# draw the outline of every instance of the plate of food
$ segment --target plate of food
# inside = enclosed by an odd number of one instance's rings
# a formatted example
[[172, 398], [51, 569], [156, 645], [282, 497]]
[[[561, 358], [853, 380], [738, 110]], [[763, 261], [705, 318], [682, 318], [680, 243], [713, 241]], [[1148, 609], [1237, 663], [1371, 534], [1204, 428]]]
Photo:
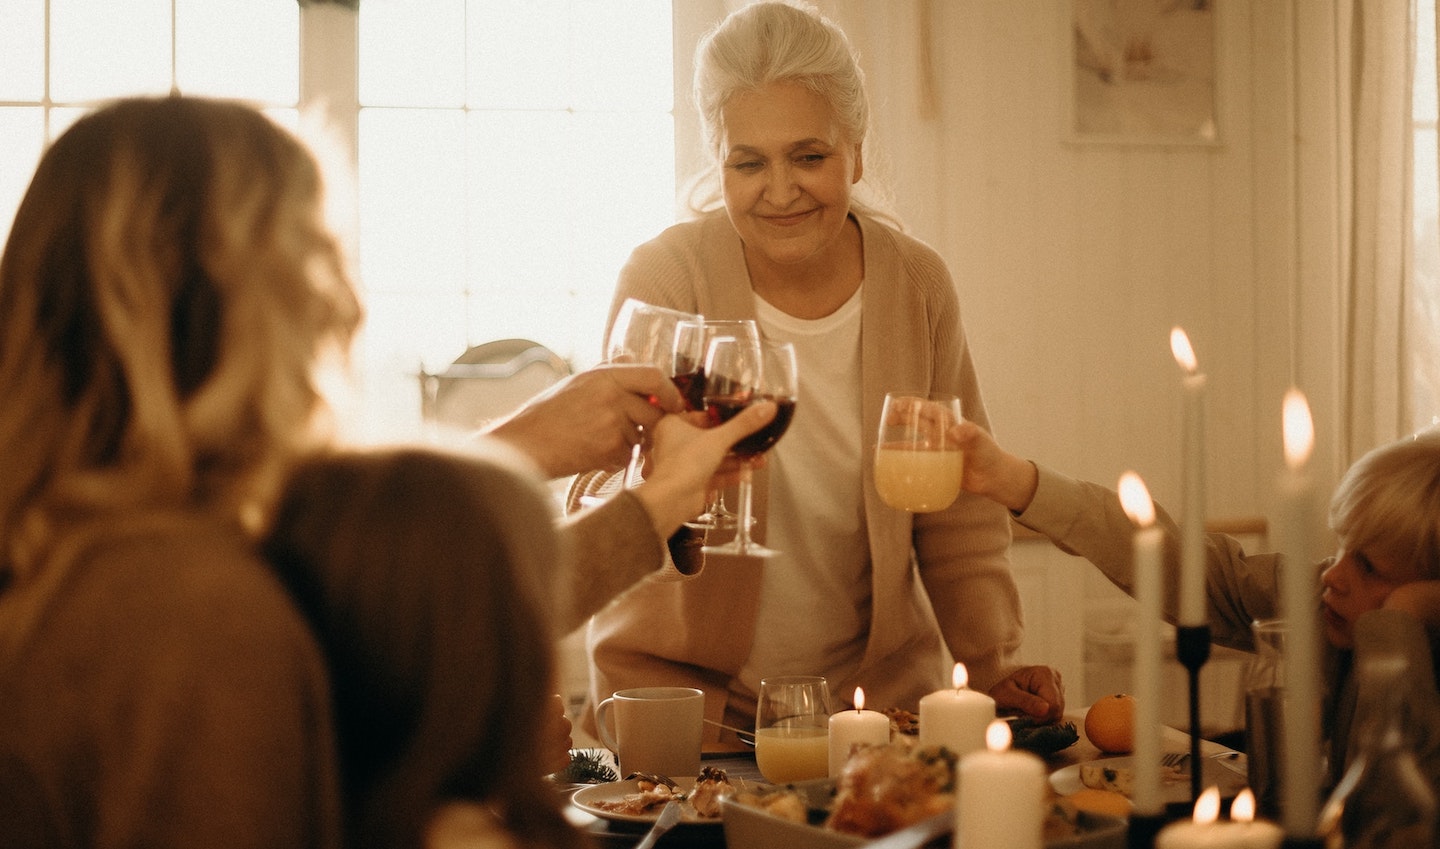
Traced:
[[674, 799], [681, 802], [681, 825], [721, 826], [720, 797], [734, 790], [725, 771], [712, 767], [704, 767], [696, 778], [675, 779], [675, 789], [643, 778], [633, 778], [582, 787], [571, 796], [572, 803], [582, 811], [610, 821], [640, 824], [653, 824], [666, 804]]
[[[1125, 756], [1104, 758], [1067, 766], [1051, 774], [1049, 781], [1056, 793], [1066, 796], [1086, 788], [1115, 792], [1132, 799], [1134, 776], [1134, 757]], [[1232, 797], [1248, 785], [1244, 755], [1237, 753], [1227, 753], [1219, 757], [1202, 758], [1202, 786], [1217, 786], [1223, 799]], [[1166, 803], [1188, 803], [1191, 797], [1190, 772], [1187, 765], [1161, 765], [1161, 798]]]
[[[950, 832], [954, 827], [953, 763], [947, 758], [894, 743], [887, 747], [872, 747], [852, 756], [839, 779], [824, 779], [781, 786], [762, 786], [728, 795], [722, 802], [726, 844], [754, 849], [853, 849], [908, 828], [918, 836], [916, 845]], [[1124, 849], [1126, 823], [1123, 818], [1090, 813], [1056, 799], [1050, 801], [1043, 829], [1045, 849]]]

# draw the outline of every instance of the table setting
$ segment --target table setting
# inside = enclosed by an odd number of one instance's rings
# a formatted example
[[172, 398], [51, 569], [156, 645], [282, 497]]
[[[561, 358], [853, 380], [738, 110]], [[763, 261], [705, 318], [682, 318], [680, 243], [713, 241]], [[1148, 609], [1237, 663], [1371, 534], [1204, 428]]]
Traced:
[[[854, 690], [849, 709], [834, 710], [823, 676], [784, 676], [761, 680], [751, 748], [703, 751], [698, 689], [684, 712], [656, 701], [677, 687], [618, 692], [603, 703], [616, 717], [598, 716], [601, 736], [616, 764], [613, 780], [571, 790], [571, 820], [604, 846], [723, 846], [729, 849], [904, 849], [948, 845], [961, 849], [1214, 849], [1319, 847], [1316, 831], [1321, 770], [1315, 712], [1301, 708], [1316, 702], [1315, 616], [1301, 614], [1315, 588], [1303, 568], [1287, 571], [1282, 600], [1292, 647], [1284, 662], [1284, 738], [1248, 755], [1202, 738], [1199, 689], [1212, 642], [1206, 612], [1204, 517], [1204, 399], [1206, 379], [1182, 328], [1171, 333], [1171, 349], [1182, 372], [1181, 484], [1176, 662], [1188, 672], [1189, 726], [1181, 730], [1160, 723], [1162, 548], [1155, 507], [1140, 475], [1127, 471], [1117, 486], [1121, 507], [1133, 526], [1133, 563], [1138, 617], [1133, 689], [1046, 723], [998, 714], [995, 699], [971, 688], [964, 664], [955, 664], [950, 685], [919, 698], [917, 714], [889, 706], [867, 706], [863, 687]], [[885, 505], [914, 514], [944, 510], [960, 493], [965, 458], [947, 435], [963, 414], [957, 398], [923, 391], [887, 392], [874, 450], [875, 484]], [[1304, 469], [1314, 437], [1303, 396], [1293, 393], [1285, 403], [1286, 466], [1279, 478], [1274, 535], [1290, 562], [1310, 562], [1305, 538], [1320, 506]], [[786, 378], [779, 389], [762, 388], [753, 365], [727, 365], [722, 357], [741, 348], [758, 357], [753, 340], [713, 340], [706, 357], [705, 404], [731, 391], [725, 381], [738, 374], [748, 393], [793, 392], [795, 367], [767, 369]], [[774, 553], [745, 538], [750, 501], [742, 486], [739, 546], [762, 558]], [[643, 705], [645, 721], [627, 720], [623, 702], [638, 696]], [[1257, 812], [1257, 790], [1281, 800]]]

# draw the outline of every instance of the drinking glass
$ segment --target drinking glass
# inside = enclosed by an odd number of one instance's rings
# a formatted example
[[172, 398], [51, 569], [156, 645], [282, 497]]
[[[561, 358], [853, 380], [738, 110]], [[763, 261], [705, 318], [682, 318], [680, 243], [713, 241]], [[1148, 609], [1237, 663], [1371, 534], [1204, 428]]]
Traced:
[[874, 460], [875, 485], [880, 498], [890, 507], [915, 513], [934, 512], [948, 507], [960, 493], [963, 471], [963, 451], [947, 437], [948, 429], [961, 420], [960, 400], [955, 395], [921, 392], [891, 392], [886, 395], [882, 409]]
[[[746, 319], [705, 319], [682, 322], [677, 326], [674, 380], [691, 410], [704, 410], [705, 380], [704, 356], [712, 339], [727, 336], [753, 340], [758, 344], [760, 337], [756, 322]], [[708, 492], [705, 511], [684, 525], [697, 530], [726, 529], [736, 527], [736, 516], [724, 503], [723, 490], [716, 489]]]
[[[607, 340], [606, 357], [607, 362], [627, 362], [653, 365], [673, 380], [676, 372], [676, 331], [680, 322], [702, 319], [697, 315], [654, 305], [628, 297], [617, 314]], [[631, 459], [624, 473], [623, 484], [628, 489], [638, 482], [642, 458], [643, 431], [642, 438], [633, 448]]]
[[750, 534], [753, 514], [752, 469], [753, 459], [771, 448], [785, 432], [794, 414], [798, 390], [798, 378], [795, 351], [789, 343], [734, 337], [719, 337], [711, 341], [705, 360], [706, 383], [704, 398], [706, 413], [714, 424], [722, 423], [756, 402], [768, 400], [776, 403], [778, 408], [773, 420], [760, 430], [742, 439], [732, 447], [730, 453], [741, 460], [742, 467], [739, 485], [740, 513], [734, 538], [726, 544], [703, 546], [703, 553], [766, 557], [779, 553], [752, 540]]
[[768, 782], [779, 784], [827, 777], [829, 770], [828, 724], [831, 711], [827, 680], [821, 676], [782, 676], [762, 678], [757, 705], [755, 745], [757, 768]]

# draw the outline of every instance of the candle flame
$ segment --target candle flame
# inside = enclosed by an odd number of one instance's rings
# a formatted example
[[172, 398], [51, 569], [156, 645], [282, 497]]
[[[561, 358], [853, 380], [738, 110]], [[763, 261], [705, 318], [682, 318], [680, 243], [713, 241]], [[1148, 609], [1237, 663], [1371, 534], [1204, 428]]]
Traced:
[[1121, 477], [1118, 484], [1119, 496], [1123, 509], [1132, 522], [1142, 528], [1148, 527], [1155, 522], [1155, 511], [1153, 502], [1146, 486], [1138, 474], [1132, 471], [1127, 471]]
[[1195, 823], [1208, 825], [1215, 822], [1218, 818], [1220, 806], [1220, 794], [1217, 786], [1211, 785], [1201, 794], [1194, 807], [1192, 818]]
[[968, 684], [968, 670], [963, 662], [958, 662], [953, 666], [952, 677], [953, 687], [957, 690], [966, 688]]
[[856, 712], [862, 711], [865, 703], [863, 688], [857, 687], [854, 693], [854, 701]]
[[1284, 396], [1282, 408], [1282, 419], [1284, 454], [1287, 465], [1293, 469], [1298, 469], [1307, 463], [1314, 446], [1314, 431], [1313, 422], [1307, 400], [1302, 392], [1292, 387]]
[[1009, 749], [1012, 741], [1012, 734], [1009, 724], [1003, 720], [997, 719], [991, 721], [987, 728], [985, 737], [987, 749], [992, 752], [1003, 752]]
[[1198, 361], [1188, 336], [1181, 327], [1177, 326], [1171, 329], [1170, 341], [1172, 353], [1176, 361], [1187, 374], [1195, 374], [1198, 368]]
[[1249, 787], [1242, 790], [1235, 798], [1231, 805], [1230, 817], [1233, 821], [1247, 823], [1252, 822], [1255, 817], [1255, 796]]

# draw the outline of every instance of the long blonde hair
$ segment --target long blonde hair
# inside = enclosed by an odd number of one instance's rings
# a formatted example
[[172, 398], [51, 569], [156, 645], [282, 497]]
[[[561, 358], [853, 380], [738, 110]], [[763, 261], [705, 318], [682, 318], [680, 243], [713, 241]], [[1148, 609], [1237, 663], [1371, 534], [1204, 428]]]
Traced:
[[78, 120], [45, 153], [18, 210], [0, 265], [0, 465], [0, 563], [11, 583], [33, 578], [66, 530], [127, 513], [183, 511], [259, 528], [286, 468], [316, 439], [322, 402], [312, 370], [325, 348], [344, 352], [360, 320], [360, 308], [338, 246], [322, 220], [322, 182], [318, 165], [304, 145], [252, 107], [234, 102], [175, 96], [118, 100]]

